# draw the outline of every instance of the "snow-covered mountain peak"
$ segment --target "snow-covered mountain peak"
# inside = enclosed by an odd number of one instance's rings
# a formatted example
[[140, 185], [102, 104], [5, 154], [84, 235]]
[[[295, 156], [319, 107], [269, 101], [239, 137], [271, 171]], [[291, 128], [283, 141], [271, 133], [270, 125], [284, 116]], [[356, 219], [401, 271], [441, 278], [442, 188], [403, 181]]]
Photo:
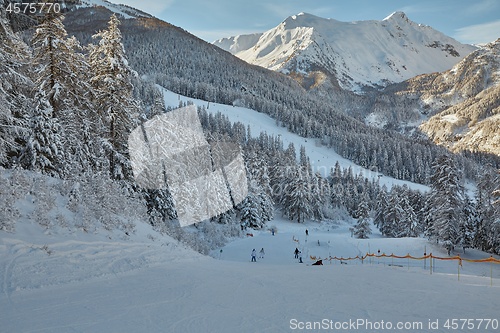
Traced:
[[400, 11], [395, 11], [397, 12], [394, 12], [382, 20], [385, 21], [389, 21], [401, 23], [410, 23], [412, 22], [407, 16], [404, 12]]
[[374, 20], [351, 22], [344, 22], [319, 17], [305, 13], [290, 16], [274, 28], [260, 34], [237, 36], [217, 41], [213, 43], [250, 63], [285, 73], [296, 73], [307, 76], [314, 71], [321, 71], [336, 84], [347, 90], [360, 91], [365, 87], [382, 87], [391, 83], [400, 82], [420, 74], [445, 71], [451, 68], [468, 54], [476, 49], [474, 46], [462, 44], [430, 27], [412, 22], [404, 12], [395, 12], [381, 21]]
[[139, 10], [125, 5], [112, 3], [105, 0], [80, 0], [81, 5], [76, 6], [79, 7], [96, 7], [100, 6], [106, 8], [114, 13], [118, 14], [126, 19], [131, 18], [145, 17], [149, 18], [153, 16], [143, 12]]
[[289, 29], [293, 29], [299, 27], [310, 27], [314, 28], [326, 22], [332, 21], [331, 19], [327, 19], [323, 18], [307, 13], [302, 12], [298, 14], [290, 16], [281, 23]]

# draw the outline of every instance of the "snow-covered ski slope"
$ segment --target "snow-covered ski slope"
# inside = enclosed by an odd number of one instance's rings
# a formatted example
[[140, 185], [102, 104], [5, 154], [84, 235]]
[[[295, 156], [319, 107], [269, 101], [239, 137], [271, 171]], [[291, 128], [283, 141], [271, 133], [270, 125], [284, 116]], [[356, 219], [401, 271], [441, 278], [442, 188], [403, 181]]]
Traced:
[[[18, 222], [15, 233], [0, 232], [0, 332], [161, 332], [176, 333], [293, 332], [309, 322], [332, 323], [325, 332], [444, 332], [447, 319], [500, 319], [500, 265], [464, 263], [459, 280], [456, 262], [436, 262], [433, 274], [429, 272], [429, 263], [417, 262], [380, 260], [350, 261], [345, 264], [326, 261], [324, 266], [311, 266], [312, 261], [305, 256], [355, 256], [368, 250], [399, 254], [422, 255], [424, 250], [446, 256], [440, 248], [421, 239], [383, 239], [378, 234], [367, 240], [358, 240], [350, 237], [348, 222], [341, 221], [319, 224], [311, 222], [301, 225], [278, 219], [271, 223], [278, 231], [273, 237], [269, 231], [253, 231], [253, 237], [235, 240], [220, 250], [213, 251], [214, 258], [202, 256], [181, 246], [169, 237], [155, 234], [146, 223], [137, 226], [137, 232], [125, 240], [111, 234], [105, 235], [70, 233], [59, 227], [48, 231], [28, 221]], [[264, 246], [266, 257], [250, 263], [250, 252], [254, 247], [258, 252]], [[304, 263], [300, 264], [292, 255], [296, 246], [304, 252]], [[488, 256], [477, 251], [468, 251], [465, 256], [476, 258]], [[394, 329], [372, 329], [383, 322]], [[396, 329], [398, 323], [413, 325], [411, 329]], [[439, 323], [439, 330], [429, 330], [429, 322]], [[329, 329], [345, 323], [350, 323], [349, 329]], [[499, 332], [490, 326], [486, 331], [484, 322], [480, 332]], [[310, 231], [307, 241], [305, 235], [306, 227]]]
[[[444, 332], [453, 319], [470, 319], [477, 332], [499, 332], [492, 327], [500, 318], [500, 264], [464, 262], [460, 268], [455, 261], [436, 261], [431, 275], [429, 262], [392, 259], [352, 260], [342, 264], [336, 261], [325, 261], [325, 266], [311, 266], [311, 257], [351, 257], [377, 251], [388, 254], [422, 256], [425, 251], [443, 257], [448, 256], [440, 246], [419, 238], [387, 239], [376, 233], [366, 240], [351, 238], [349, 229], [352, 221], [341, 219], [321, 223], [311, 222], [300, 224], [284, 220], [276, 213], [276, 218], [267, 225], [278, 230], [274, 236], [267, 230], [246, 232], [253, 235], [234, 240], [221, 249], [214, 249], [211, 257], [203, 256], [183, 246], [171, 238], [153, 231], [146, 221], [136, 223], [135, 232], [127, 236], [121, 230], [89, 233], [76, 229], [69, 230], [55, 223], [47, 230], [25, 216], [17, 221], [14, 232], [0, 231], [0, 332], [166, 332], [170, 333], [227, 332], [336, 332]], [[259, 122], [255, 126], [271, 126], [274, 122], [263, 115], [242, 109]], [[265, 248], [265, 258], [250, 263], [250, 252]], [[476, 250], [467, 250], [464, 258], [478, 259], [490, 256]], [[292, 253], [297, 247], [303, 252], [304, 264], [299, 264]], [[283, 139], [292, 140], [293, 136], [283, 132]], [[494, 320], [486, 330], [486, 322], [479, 319]], [[306, 243], [305, 228], [310, 232]], [[258, 134], [257, 127], [252, 127], [253, 134]], [[59, 211], [65, 209], [57, 202]]]
[[276, 121], [267, 115], [247, 108], [207, 102], [202, 100], [190, 98], [177, 94], [158, 86], [163, 92], [166, 106], [178, 107], [180, 102], [191, 102], [198, 106], [205, 106], [210, 113], [220, 113], [228, 117], [231, 122], [239, 122], [251, 128], [251, 134], [257, 138], [261, 132], [265, 132], [270, 135], [279, 136], [287, 148], [288, 144], [293, 143], [299, 157], [300, 147], [304, 146], [309, 157], [314, 171], [320, 172], [323, 176], [327, 176], [338, 160], [341, 169], [346, 169], [350, 167], [355, 175], [361, 174], [368, 179], [379, 179], [381, 186], [385, 184], [389, 190], [394, 185], [402, 185], [406, 184], [409, 188], [416, 189], [423, 191], [428, 191], [428, 187], [423, 185], [396, 179], [382, 175], [383, 174], [366, 169], [339, 155], [333, 149], [317, 144], [317, 140], [304, 138], [296, 134], [290, 132], [284, 127], [277, 126]]

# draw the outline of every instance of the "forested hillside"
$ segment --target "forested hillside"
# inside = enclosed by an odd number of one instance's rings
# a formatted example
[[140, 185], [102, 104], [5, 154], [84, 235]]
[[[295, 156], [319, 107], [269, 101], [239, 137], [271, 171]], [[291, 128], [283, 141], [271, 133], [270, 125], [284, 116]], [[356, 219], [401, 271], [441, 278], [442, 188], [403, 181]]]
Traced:
[[[365, 167], [375, 169], [392, 177], [426, 184], [430, 173], [430, 162], [446, 151], [425, 140], [415, 140], [391, 131], [370, 127], [348, 115], [361, 113], [366, 107], [363, 103], [369, 101], [348, 92], [339, 90], [305, 92], [294, 80], [277, 73], [255, 66], [249, 65], [214, 46], [203, 41], [178, 28], [154, 18], [124, 19], [121, 28], [124, 33], [124, 44], [130, 64], [140, 75], [173, 91], [183, 95], [219, 103], [245, 106], [270, 115], [281, 125], [302, 136], [319, 139], [345, 157]], [[109, 12], [102, 8], [85, 8], [68, 14], [67, 24], [69, 33], [75, 35], [83, 43], [89, 40], [92, 33], [105, 25]], [[474, 163], [467, 159], [458, 157], [467, 177], [475, 178], [478, 173]], [[143, 91], [141, 98], [153, 105], [154, 91]], [[497, 160], [492, 158], [490, 162], [496, 166]]]
[[[499, 183], [491, 165], [497, 160], [481, 155], [442, 157], [447, 151], [424, 139], [415, 140], [390, 131], [370, 127], [346, 114], [342, 108], [349, 106], [349, 95], [336, 94], [322, 96], [307, 92], [294, 81], [280, 74], [249, 65], [177, 28], [153, 18], [122, 19], [101, 7], [83, 8], [65, 15], [49, 15], [33, 29], [24, 31], [23, 38], [13, 32], [2, 5], [0, 12], [0, 36], [4, 42], [0, 46], [0, 167], [7, 169], [23, 169], [74, 185], [56, 187], [77, 212], [79, 205], [90, 205], [84, 198], [120, 203], [133, 199], [144, 208], [142, 218], [153, 226], [189, 243], [203, 253], [224, 242], [224, 236], [237, 236], [245, 227], [262, 228], [271, 219], [276, 208], [289, 218], [300, 223], [307, 219], [319, 221], [326, 218], [335, 218], [341, 210], [363, 221], [371, 214], [378, 217], [377, 223], [386, 235], [411, 236], [424, 233], [453, 245], [466, 244], [465, 227], [471, 224], [475, 239], [463, 246], [474, 246], [490, 251], [500, 251], [500, 232], [493, 194]], [[199, 115], [209, 141], [220, 139], [230, 140], [242, 146], [248, 171], [249, 195], [242, 203], [226, 213], [187, 229], [177, 226], [175, 208], [168, 190], [143, 190], [133, 180], [127, 144], [128, 134], [143, 122], [166, 111], [161, 94], [154, 84], [159, 84], [177, 93], [213, 102], [245, 106], [270, 115], [281, 126], [306, 138], [315, 138], [319, 144], [333, 148], [340, 154], [362, 166], [393, 177], [431, 185], [431, 196], [404, 188], [383, 189], [376, 181], [371, 182], [337, 166], [331, 166], [331, 174], [326, 178], [313, 172], [304, 148], [297, 157], [294, 147], [284, 147], [281, 140], [265, 133], [254, 139], [242, 124], [232, 124], [222, 116], [212, 116], [199, 109]], [[450, 210], [467, 210], [458, 220], [432, 213], [440, 208], [437, 198], [447, 195], [453, 198]], [[462, 185], [466, 179], [479, 181], [476, 204], [465, 205], [468, 199]], [[16, 213], [10, 206], [10, 216], [1, 221], [0, 230], [16, 230], [12, 220]], [[96, 190], [91, 186], [77, 186], [97, 180], [108, 188], [99, 195], [85, 193]], [[46, 208], [39, 210], [46, 213], [57, 205], [52, 198], [37, 201]], [[438, 171], [446, 166], [454, 178], [442, 180]], [[92, 213], [90, 220], [107, 226], [109, 217], [99, 217]], [[13, 197], [22, 198], [31, 186], [23, 184]], [[30, 195], [43, 195], [45, 186], [40, 193], [34, 189]], [[8, 180], [15, 189], [17, 177]], [[390, 198], [386, 206], [382, 196]], [[13, 201], [1, 200], [3, 206]], [[0, 192], [8, 198], [10, 192]], [[75, 194], [80, 187], [84, 193]]]

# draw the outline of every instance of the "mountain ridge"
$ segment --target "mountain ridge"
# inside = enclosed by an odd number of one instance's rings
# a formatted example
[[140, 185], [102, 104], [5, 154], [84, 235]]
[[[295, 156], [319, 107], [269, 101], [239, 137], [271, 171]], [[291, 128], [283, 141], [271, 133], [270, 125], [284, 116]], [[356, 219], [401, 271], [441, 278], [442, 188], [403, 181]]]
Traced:
[[432, 28], [412, 21], [402, 12], [395, 12], [380, 21], [374, 20], [346, 22], [318, 17], [311, 14], [302, 13], [288, 17], [276, 27], [260, 34], [242, 35], [218, 40], [213, 43], [250, 63], [288, 74], [299, 74], [305, 77], [315, 71], [320, 71], [331, 78], [337, 84], [344, 89], [360, 92], [366, 87], [378, 88], [422, 74], [443, 71], [449, 69], [469, 53], [477, 49], [475, 46], [462, 44]]

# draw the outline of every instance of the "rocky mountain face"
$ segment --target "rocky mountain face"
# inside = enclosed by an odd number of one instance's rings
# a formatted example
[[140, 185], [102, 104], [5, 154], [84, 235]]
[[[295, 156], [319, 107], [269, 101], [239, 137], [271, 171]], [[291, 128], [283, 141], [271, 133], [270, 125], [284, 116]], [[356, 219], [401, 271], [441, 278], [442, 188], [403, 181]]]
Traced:
[[385, 128], [394, 128], [401, 132], [414, 133], [417, 128], [422, 133], [436, 143], [445, 146], [449, 149], [456, 152], [466, 150], [488, 153], [500, 154], [500, 39], [494, 42], [483, 46], [470, 54], [450, 69], [446, 71], [420, 75], [400, 83], [392, 85], [367, 100], [367, 107], [363, 116], [366, 123], [376, 127]]
[[243, 35], [217, 40], [214, 44], [232, 53], [247, 62], [291, 75], [308, 88], [314, 87], [329, 79], [335, 86], [352, 91], [361, 92], [367, 87], [380, 88], [396, 82], [400, 82], [421, 74], [444, 71], [452, 67], [476, 48], [470, 45], [464, 45], [430, 27], [413, 22], [402, 12], [395, 12], [380, 22], [375, 20], [352, 22], [342, 22], [331, 19], [326, 19], [303, 13], [289, 17], [275, 28], [260, 34]]
[[436, 143], [445, 145], [454, 151], [469, 150], [486, 152], [500, 155], [500, 38], [472, 53], [450, 70], [442, 73], [417, 77], [409, 81], [406, 93], [418, 94], [421, 107], [432, 115], [429, 119], [420, 125], [420, 129]]

